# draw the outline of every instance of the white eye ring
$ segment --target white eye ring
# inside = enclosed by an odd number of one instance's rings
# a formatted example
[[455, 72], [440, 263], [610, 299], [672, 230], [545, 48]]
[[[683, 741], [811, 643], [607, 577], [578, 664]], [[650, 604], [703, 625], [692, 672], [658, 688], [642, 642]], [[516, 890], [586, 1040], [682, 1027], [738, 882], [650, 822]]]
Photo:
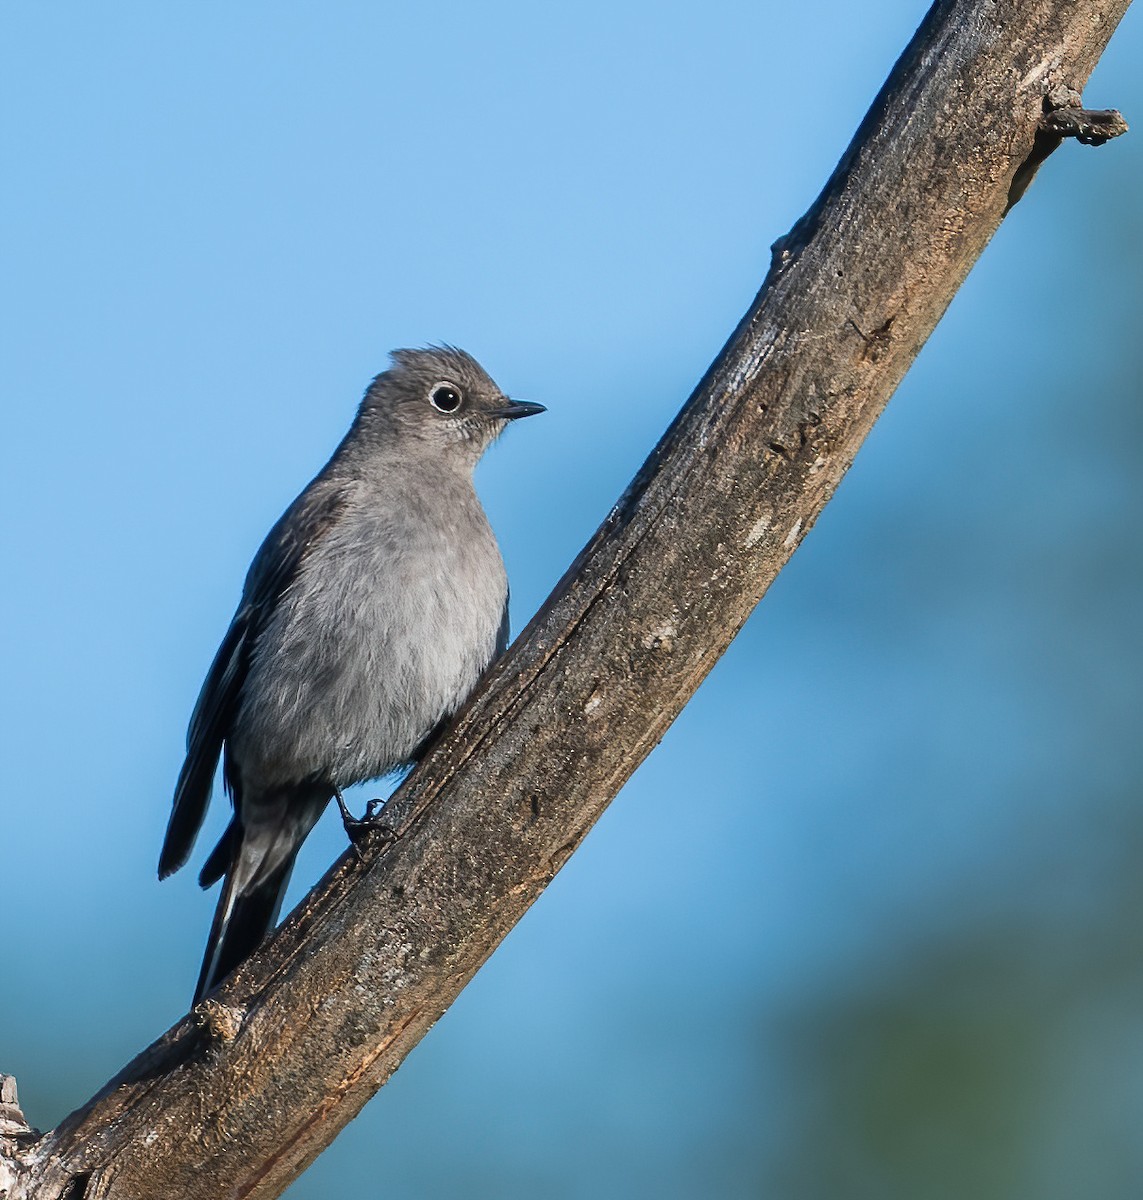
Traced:
[[455, 414], [461, 407], [463, 403], [463, 394], [458, 386], [446, 380], [442, 380], [432, 386], [429, 396], [431, 405], [440, 412], [447, 415]]

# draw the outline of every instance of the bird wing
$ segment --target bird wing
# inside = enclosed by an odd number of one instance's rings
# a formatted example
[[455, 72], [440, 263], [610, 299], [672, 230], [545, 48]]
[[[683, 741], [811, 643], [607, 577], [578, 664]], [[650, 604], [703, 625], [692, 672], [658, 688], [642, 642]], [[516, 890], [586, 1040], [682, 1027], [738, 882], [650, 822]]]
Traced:
[[509, 595], [506, 591], [501, 621], [497, 635], [495, 652], [493, 662], [503, 655], [510, 641], [509, 600]]
[[238, 710], [252, 650], [266, 620], [297, 575], [310, 546], [335, 519], [347, 500], [347, 491], [320, 476], [294, 502], [274, 526], [258, 551], [247, 576], [241, 602], [208, 672], [190, 720], [187, 737], [187, 754], [179, 776], [159, 864], [160, 879], [169, 875], [186, 863], [205, 816], [219, 757]]

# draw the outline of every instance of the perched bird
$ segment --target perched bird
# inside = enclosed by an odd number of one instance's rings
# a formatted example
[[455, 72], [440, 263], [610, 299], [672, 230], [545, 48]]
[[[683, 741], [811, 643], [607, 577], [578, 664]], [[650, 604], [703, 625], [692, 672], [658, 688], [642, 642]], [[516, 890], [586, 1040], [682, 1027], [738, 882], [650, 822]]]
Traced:
[[195, 995], [196, 1003], [248, 956], [275, 924], [298, 849], [331, 799], [343, 788], [415, 762], [434, 733], [458, 708], [508, 641], [507, 580], [497, 544], [473, 487], [473, 468], [510, 420], [545, 411], [541, 405], [509, 400], [471, 356], [453, 347], [393, 351], [391, 367], [372, 381], [349, 431], [323, 469], [280, 517], [253, 560], [236, 613], [210, 668], [189, 723], [187, 750], [159, 863], [160, 879], [185, 865], [204, 819], [220, 754], [234, 818], [199, 875], [204, 888], [225, 877]]

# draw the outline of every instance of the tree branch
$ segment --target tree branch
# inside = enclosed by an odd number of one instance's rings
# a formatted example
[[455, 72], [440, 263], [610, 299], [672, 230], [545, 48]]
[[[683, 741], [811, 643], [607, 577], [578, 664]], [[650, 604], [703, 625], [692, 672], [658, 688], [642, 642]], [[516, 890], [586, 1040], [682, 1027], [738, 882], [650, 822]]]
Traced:
[[271, 941], [214, 995], [139, 1057], [89, 1103], [28, 1150], [11, 1195], [45, 1200], [177, 1196], [190, 1200], [277, 1196], [381, 1086], [548, 883], [717, 660], [828, 501], [879, 413], [995, 229], [1061, 131], [1040, 132], [1045, 98], [1055, 87], [1081, 88], [1127, 6], [1127, 0], [938, 0], [900, 59], [817, 202], [775, 248], [770, 272], [754, 304], [627, 491], [510, 653], [386, 810], [397, 839], [367, 843], [363, 860], [345, 854]]
[[9, 1075], [0, 1074], [0, 1200], [7, 1197], [13, 1190], [26, 1169], [28, 1151], [41, 1135], [29, 1126], [19, 1105], [15, 1078]]

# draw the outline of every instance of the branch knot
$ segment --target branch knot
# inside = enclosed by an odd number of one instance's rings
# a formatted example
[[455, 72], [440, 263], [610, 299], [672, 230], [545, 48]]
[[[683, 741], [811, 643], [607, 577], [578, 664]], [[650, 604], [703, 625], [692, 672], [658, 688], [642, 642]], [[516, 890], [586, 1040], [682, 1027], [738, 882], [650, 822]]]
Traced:
[[226, 1005], [216, 999], [207, 998], [198, 1005], [195, 1015], [202, 1029], [213, 1042], [229, 1043], [237, 1037], [241, 1029], [246, 1012], [245, 1008]]

